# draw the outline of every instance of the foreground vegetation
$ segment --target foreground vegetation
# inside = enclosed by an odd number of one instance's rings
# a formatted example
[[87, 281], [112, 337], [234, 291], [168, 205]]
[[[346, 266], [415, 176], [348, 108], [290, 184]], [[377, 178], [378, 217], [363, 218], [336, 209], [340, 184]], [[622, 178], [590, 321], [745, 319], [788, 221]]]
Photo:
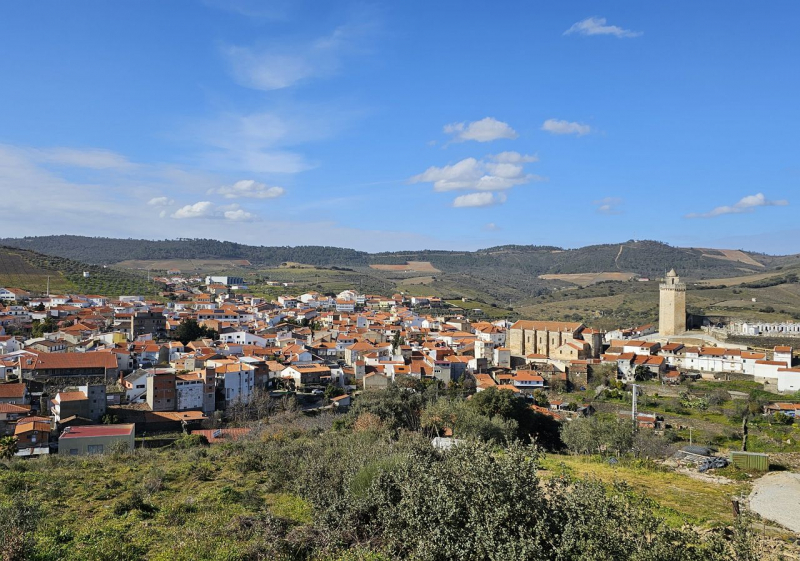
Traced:
[[[653, 481], [677, 492], [673, 502], [656, 503], [639, 477], [626, 486], [600, 470], [584, 470], [575, 458], [547, 455], [531, 438], [551, 449], [560, 449], [560, 441], [545, 419], [527, 412], [503, 392], [485, 391], [466, 401], [434, 389], [395, 387], [385, 392], [366, 392], [348, 415], [307, 417], [295, 411], [283, 411], [251, 424], [253, 429], [247, 438], [208, 447], [197, 438], [183, 437], [168, 449], [82, 458], [54, 456], [33, 461], [14, 460], [0, 465], [0, 547], [4, 559], [151, 559], [162, 560], [217, 559], [437, 560], [458, 559], [604, 560], [609, 559], [672, 560], [760, 559], [760, 547], [745, 520], [733, 521], [717, 515], [717, 502], [696, 516], [675, 506], [679, 493], [693, 491], [682, 477], [671, 473]], [[450, 429], [462, 442], [445, 452], [431, 446], [430, 436]], [[720, 501], [727, 488], [713, 495], [699, 490], [690, 501]], [[697, 523], [711, 528], [718, 520], [729, 528], [697, 531]], [[626, 479], [639, 467], [620, 467]]]

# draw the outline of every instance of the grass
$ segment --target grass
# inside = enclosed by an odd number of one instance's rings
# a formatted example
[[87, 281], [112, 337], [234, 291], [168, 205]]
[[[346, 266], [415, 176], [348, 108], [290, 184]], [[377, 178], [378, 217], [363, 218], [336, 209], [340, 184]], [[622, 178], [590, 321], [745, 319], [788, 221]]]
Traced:
[[26, 490], [46, 516], [35, 534], [37, 559], [156, 559], [163, 560], [220, 559], [243, 559], [251, 540], [258, 539], [247, 529], [247, 520], [265, 509], [291, 523], [302, 524], [311, 520], [311, 506], [291, 493], [271, 494], [267, 475], [237, 469], [235, 462], [227, 460], [224, 448], [211, 449], [137, 451], [135, 456], [72, 458], [62, 456], [15, 463], [0, 476], [0, 501], [12, 500]]
[[559, 455], [548, 455], [543, 459], [542, 466], [546, 472], [543, 476], [551, 476], [564, 471], [569, 475], [581, 478], [593, 478], [609, 484], [616, 482], [624, 482], [634, 490], [655, 501], [661, 508], [661, 513], [669, 523], [678, 526], [687, 523], [709, 526], [719, 523], [730, 523], [733, 518], [730, 500], [746, 492], [748, 488], [746, 484], [723, 484], [701, 481], [679, 473], [621, 464], [614, 465], [595, 457]]

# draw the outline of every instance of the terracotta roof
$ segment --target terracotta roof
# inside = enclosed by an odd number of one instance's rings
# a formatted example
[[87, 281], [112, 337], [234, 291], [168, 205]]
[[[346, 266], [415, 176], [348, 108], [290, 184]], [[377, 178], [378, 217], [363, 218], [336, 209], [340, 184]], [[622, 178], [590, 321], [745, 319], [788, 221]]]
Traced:
[[27, 432], [32, 431], [37, 431], [49, 433], [51, 430], [51, 426], [49, 422], [25, 421], [19, 421], [15, 428], [14, 434], [17, 435]]
[[61, 434], [60, 439], [85, 438], [117, 436], [126, 436], [132, 434], [135, 428], [134, 424], [113, 424], [109, 425], [96, 425], [76, 426], [70, 427]]
[[10, 383], [6, 384], [0, 384], [0, 398], [6, 399], [13, 398], [22, 398], [25, 394], [26, 388], [25, 384], [15, 383]]
[[88, 399], [85, 393], [81, 391], [75, 391], [71, 392], [58, 392], [57, 397], [59, 402], [76, 401]]
[[109, 352], [87, 352], [85, 353], [41, 353], [34, 359], [23, 359], [22, 363], [24, 368], [28, 370], [57, 369], [105, 368], [117, 368], [118, 365], [115, 356]]
[[12, 414], [17, 413], [21, 414], [26, 413], [30, 411], [30, 405], [20, 405], [0, 403], [0, 413], [10, 413]]

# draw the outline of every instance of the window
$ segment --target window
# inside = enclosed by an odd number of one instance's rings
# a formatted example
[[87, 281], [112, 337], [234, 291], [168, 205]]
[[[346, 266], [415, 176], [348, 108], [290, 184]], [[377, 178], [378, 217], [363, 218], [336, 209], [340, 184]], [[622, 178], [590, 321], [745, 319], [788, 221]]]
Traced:
[[70, 449], [69, 451], [69, 455], [78, 455], [78, 449]]
[[103, 447], [102, 443], [97, 445], [89, 445], [87, 446], [87, 450], [89, 454], [102, 454], [104, 450], [103, 451]]

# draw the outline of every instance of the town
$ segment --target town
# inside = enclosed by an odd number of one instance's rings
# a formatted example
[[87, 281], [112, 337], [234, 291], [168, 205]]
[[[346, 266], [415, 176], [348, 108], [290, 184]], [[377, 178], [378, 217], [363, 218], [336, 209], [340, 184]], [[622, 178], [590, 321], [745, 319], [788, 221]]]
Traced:
[[[588, 398], [595, 389], [645, 387], [645, 383], [676, 387], [691, 380], [732, 380], [758, 382], [766, 391], [786, 395], [785, 401], [764, 402], [762, 414], [794, 417], [799, 413], [800, 367], [794, 367], [792, 346], [777, 346], [769, 352], [711, 344], [689, 345], [677, 341], [693, 338], [686, 330], [685, 287], [673, 270], [662, 283], [659, 328], [649, 325], [603, 332], [580, 323], [527, 320], [471, 321], [462, 315], [454, 315], [440, 298], [366, 295], [350, 289], [331, 296], [314, 292], [281, 296], [269, 302], [248, 294], [243, 278], [219, 276], [181, 280], [182, 284], [159, 302], [132, 295], [113, 299], [95, 295], [33, 295], [10, 286], [0, 290], [4, 304], [0, 342], [2, 431], [15, 439], [16, 456], [100, 453], [135, 444], [135, 435], [182, 432], [225, 438], [233, 412], [255, 400], [295, 398], [297, 407], [309, 414], [322, 410], [346, 411], [363, 390], [382, 389], [409, 379], [463, 391], [464, 396], [492, 388], [513, 393], [536, 409], [563, 421], [595, 411]], [[628, 407], [625, 414], [648, 426], [663, 426], [663, 416]]]

